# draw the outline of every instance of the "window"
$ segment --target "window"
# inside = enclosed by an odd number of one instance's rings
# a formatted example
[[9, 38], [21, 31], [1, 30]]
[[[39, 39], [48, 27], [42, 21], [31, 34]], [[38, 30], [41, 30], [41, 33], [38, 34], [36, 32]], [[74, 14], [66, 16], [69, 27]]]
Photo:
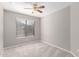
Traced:
[[35, 33], [34, 28], [34, 20], [28, 20], [21, 18], [16, 18], [16, 36], [19, 37], [24, 37], [32, 35], [34, 35], [34, 31]]

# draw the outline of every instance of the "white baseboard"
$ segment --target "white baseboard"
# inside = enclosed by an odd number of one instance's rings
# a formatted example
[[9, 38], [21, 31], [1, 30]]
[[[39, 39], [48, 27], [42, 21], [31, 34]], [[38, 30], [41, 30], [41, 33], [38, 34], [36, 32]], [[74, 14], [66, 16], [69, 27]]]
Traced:
[[75, 57], [77, 57], [74, 53], [70, 51], [60, 47], [56, 45], [55, 45], [43, 40], [42, 42], [54, 47], [58, 48], [59, 49], [67, 52], [71, 54]]

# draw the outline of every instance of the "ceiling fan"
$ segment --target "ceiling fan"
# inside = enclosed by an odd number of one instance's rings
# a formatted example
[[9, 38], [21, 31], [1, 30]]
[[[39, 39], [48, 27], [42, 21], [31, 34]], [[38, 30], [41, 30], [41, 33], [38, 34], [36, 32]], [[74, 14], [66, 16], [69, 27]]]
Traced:
[[33, 3], [32, 6], [32, 8], [23, 8], [26, 9], [32, 9], [32, 13], [34, 13], [36, 11], [40, 13], [43, 13], [42, 9], [44, 9], [46, 7], [43, 5], [38, 6], [40, 5], [36, 3]]

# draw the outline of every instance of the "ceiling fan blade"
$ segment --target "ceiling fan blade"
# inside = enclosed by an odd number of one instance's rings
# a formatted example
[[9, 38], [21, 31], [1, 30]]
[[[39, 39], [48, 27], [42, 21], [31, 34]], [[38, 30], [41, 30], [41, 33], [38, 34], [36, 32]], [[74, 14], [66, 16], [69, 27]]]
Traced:
[[23, 8], [26, 9], [33, 9], [31, 8]]
[[45, 8], [45, 6], [39, 6], [41, 7], [37, 7], [40, 8]]
[[43, 12], [40, 10], [36, 10], [41, 13]]

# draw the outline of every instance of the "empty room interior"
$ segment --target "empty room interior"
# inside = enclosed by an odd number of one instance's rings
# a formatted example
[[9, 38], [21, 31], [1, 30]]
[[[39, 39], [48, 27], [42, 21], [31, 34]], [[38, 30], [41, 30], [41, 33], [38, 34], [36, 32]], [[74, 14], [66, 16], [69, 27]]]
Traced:
[[0, 56], [3, 57], [79, 57], [79, 3], [77, 2], [0, 2]]

